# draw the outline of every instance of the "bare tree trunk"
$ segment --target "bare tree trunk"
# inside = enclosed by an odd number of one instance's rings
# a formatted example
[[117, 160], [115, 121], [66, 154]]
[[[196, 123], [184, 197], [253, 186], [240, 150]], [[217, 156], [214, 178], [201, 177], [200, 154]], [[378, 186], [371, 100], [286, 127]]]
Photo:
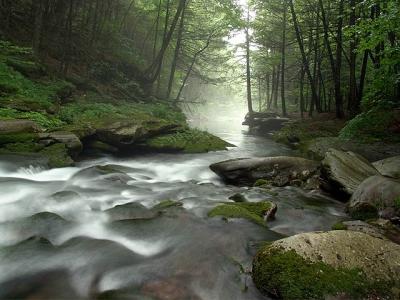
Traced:
[[247, 10], [247, 17], [246, 38], [246, 67], [247, 87], [247, 94], [248, 112], [250, 116], [250, 118], [253, 113], [252, 99], [251, 84], [251, 78], [250, 57], [250, 37], [249, 33], [250, 15], [250, 10], [248, 5]]
[[302, 62], [310, 84], [312, 95], [312, 99], [316, 100], [317, 98], [317, 93], [313, 78], [310, 69], [309, 65], [304, 48], [304, 46], [300, 31], [299, 24], [298, 26], [297, 16], [294, 7], [293, 0], [288, 0], [289, 2], [290, 7], [293, 21], [296, 34], [297, 41], [299, 46], [302, 57]]
[[286, 51], [286, 32], [287, 12], [287, 0], [284, 0], [283, 24], [281, 25], [283, 26], [282, 33], [282, 53], [281, 68], [282, 66], [281, 73], [281, 94], [282, 110], [282, 114], [283, 116], [287, 116], [286, 106], [285, 93], [285, 73], [286, 63], [285, 59], [287, 58], [285, 57]]
[[177, 40], [175, 49], [174, 56], [171, 67], [170, 75], [169, 79], [167, 92], [166, 97], [166, 99], [169, 99], [171, 95], [172, 88], [174, 80], [176, 68], [180, 50], [181, 48], [181, 44], [184, 26], [185, 14], [186, 8], [186, 4], [183, 10], [180, 21], [180, 25], [179, 26]]

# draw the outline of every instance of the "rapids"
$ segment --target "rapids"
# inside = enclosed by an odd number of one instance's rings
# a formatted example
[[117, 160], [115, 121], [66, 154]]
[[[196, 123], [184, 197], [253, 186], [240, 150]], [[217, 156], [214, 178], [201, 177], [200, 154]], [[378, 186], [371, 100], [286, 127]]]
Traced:
[[[30, 160], [9, 156], [0, 159], [0, 298], [22, 297], [56, 299], [72, 299], [112, 296], [131, 299], [266, 299], [253, 286], [249, 274], [252, 258], [261, 242], [274, 240], [301, 232], [328, 229], [345, 215], [342, 204], [316, 192], [307, 193], [297, 188], [275, 188], [271, 191], [254, 188], [243, 188], [224, 185], [207, 167], [212, 163], [232, 158], [291, 154], [291, 150], [267, 138], [248, 135], [244, 128], [231, 128], [220, 130], [210, 128], [213, 133], [238, 146], [227, 151], [196, 155], [148, 154], [127, 158], [104, 157], [81, 161], [76, 167], [48, 170]], [[277, 217], [266, 229], [244, 220], [207, 219], [207, 211], [239, 191], [251, 201], [270, 199], [278, 205]], [[183, 207], [168, 209], [166, 213], [156, 214], [150, 208], [167, 199], [183, 202]], [[112, 169], [123, 171], [110, 174], [99, 171], [96, 166], [112, 165]]]

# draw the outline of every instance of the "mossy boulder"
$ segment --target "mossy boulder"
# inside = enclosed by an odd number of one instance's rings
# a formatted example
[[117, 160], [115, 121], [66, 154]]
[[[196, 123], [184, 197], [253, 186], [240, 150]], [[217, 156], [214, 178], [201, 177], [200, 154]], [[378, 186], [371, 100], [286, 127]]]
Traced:
[[217, 206], [211, 210], [208, 214], [209, 217], [222, 217], [226, 219], [233, 218], [241, 218], [249, 220], [257, 224], [262, 226], [266, 226], [266, 221], [274, 218], [275, 214], [277, 210], [277, 207], [274, 203], [267, 201], [252, 203], [253, 202], [240, 203], [232, 203], [228, 202]]
[[341, 151], [334, 149], [330, 149], [326, 154], [325, 158], [322, 163], [321, 177], [323, 178], [322, 183], [322, 188], [333, 194], [338, 196], [345, 201], [349, 196], [350, 197], [362, 182], [369, 177], [380, 174], [366, 159], [355, 153]]
[[266, 246], [259, 251], [253, 261], [253, 279], [258, 289], [264, 293], [283, 299], [326, 299], [330, 297], [344, 296], [351, 299], [364, 299], [371, 297], [395, 298], [399, 296], [400, 272], [400, 246], [387, 240], [376, 238], [364, 233], [359, 232], [339, 230], [328, 232], [304, 233], [280, 240]]
[[213, 151], [218, 151], [227, 150], [227, 147], [232, 147], [233, 145], [207, 132], [202, 131], [195, 129], [186, 129], [186, 130], [164, 135], [158, 136], [150, 139], [146, 141], [146, 145], [152, 149], [157, 151], [168, 152], [199, 153], [203, 153]]
[[362, 182], [358, 188], [355, 191], [351, 198], [347, 208], [350, 215], [354, 218], [363, 220], [372, 219], [379, 217], [386, 219], [390, 219], [400, 217], [400, 180], [389, 178], [379, 175], [368, 178]]
[[180, 126], [177, 124], [154, 120], [150, 121], [122, 120], [105, 125], [101, 125], [96, 131], [96, 138], [102, 142], [106, 143], [121, 149], [129, 149], [131, 146], [136, 145], [142, 140], [146, 140], [152, 137], [167, 134], [177, 129]]
[[63, 144], [58, 143], [60, 144], [55, 144], [47, 147], [40, 151], [39, 154], [47, 158], [48, 160], [48, 164], [50, 168], [61, 168], [71, 166], [75, 163], [74, 162], [70, 156], [69, 156], [67, 147]]
[[227, 182], [229, 183], [241, 185], [248, 185], [252, 186], [260, 179], [266, 180], [276, 186], [284, 186], [289, 185], [291, 181], [298, 179], [305, 183], [310, 178], [319, 173], [319, 163], [317, 162], [298, 157], [292, 157], [281, 156], [277, 157], [249, 158], [228, 160], [210, 166], [211, 170], [214, 172]]

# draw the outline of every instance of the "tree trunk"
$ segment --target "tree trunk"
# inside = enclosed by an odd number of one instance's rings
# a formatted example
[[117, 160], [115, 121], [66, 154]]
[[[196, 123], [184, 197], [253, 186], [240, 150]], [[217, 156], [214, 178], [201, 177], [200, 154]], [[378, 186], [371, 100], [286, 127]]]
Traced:
[[281, 64], [281, 93], [282, 115], [286, 117], [287, 115], [286, 107], [285, 90], [285, 74], [286, 60], [285, 62], [286, 56], [285, 58], [286, 50], [286, 32], [287, 12], [287, 0], [284, 0], [283, 24], [282, 25], [283, 29], [282, 30], [282, 49], [281, 53], [282, 57]]
[[175, 75], [176, 67], [181, 47], [182, 38], [185, 18], [186, 4], [183, 10], [180, 21], [178, 32], [177, 40], [173, 59], [171, 67], [169, 80], [168, 85], [167, 93], [166, 95], [166, 99], [169, 99], [171, 95], [172, 89], [173, 84]]
[[246, 67], [247, 87], [247, 94], [248, 112], [250, 116], [253, 114], [252, 98], [251, 85], [251, 77], [250, 56], [250, 37], [249, 33], [250, 17], [250, 10], [248, 5], [247, 10], [247, 17], [246, 38]]
[[293, 0], [288, 0], [289, 2], [290, 7], [293, 21], [297, 40], [300, 50], [302, 57], [302, 61], [305, 71], [306, 74], [310, 83], [311, 90], [312, 94], [312, 99], [316, 100], [317, 98], [317, 93], [313, 78], [310, 69], [309, 64], [307, 60], [306, 53], [305, 53], [303, 41], [301, 36], [300, 29], [298, 24], [297, 17], [294, 7]]

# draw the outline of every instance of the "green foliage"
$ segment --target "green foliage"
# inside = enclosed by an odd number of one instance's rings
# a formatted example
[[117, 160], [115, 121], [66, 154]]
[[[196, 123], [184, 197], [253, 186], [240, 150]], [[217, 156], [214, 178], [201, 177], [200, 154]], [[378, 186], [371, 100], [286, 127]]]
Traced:
[[337, 223], [332, 226], [332, 230], [347, 230], [347, 226], [344, 224], [342, 223], [344, 222], [339, 222]]
[[52, 116], [43, 113], [35, 112], [24, 112], [9, 108], [0, 108], [0, 120], [23, 119], [25, 119], [33, 121], [40, 125], [42, 127], [46, 129], [54, 129], [63, 125], [64, 123], [60, 120]]
[[266, 226], [266, 221], [265, 223], [264, 217], [273, 205], [269, 202], [259, 202], [255, 203], [247, 202], [238, 202], [232, 203], [228, 202], [230, 203], [225, 203], [214, 208], [208, 213], [208, 217], [215, 217], [220, 216], [226, 218], [242, 218], [247, 219], [257, 224], [262, 226]]
[[281, 299], [324, 299], [328, 296], [337, 296], [343, 294], [352, 299], [365, 299], [372, 295], [385, 297], [389, 295], [392, 284], [388, 282], [372, 282], [368, 280], [362, 270], [356, 269], [334, 268], [322, 262], [312, 262], [303, 258], [293, 250], [289, 251], [285, 251], [267, 246], [257, 254], [253, 267], [253, 278], [257, 287], [261, 290]]
[[0, 62], [0, 94], [1, 106], [34, 111], [46, 110], [48, 111], [53, 110], [57, 102], [57, 93], [65, 84], [61, 81], [35, 82], [27, 78], [4, 63]]
[[387, 139], [393, 141], [400, 141], [400, 137], [398, 134], [397, 136], [388, 129], [396, 123], [396, 118], [399, 117], [391, 106], [377, 106], [366, 112], [360, 114], [350, 121], [348, 123], [340, 132], [340, 137], [346, 139], [355, 139], [364, 141], [369, 142], [378, 141], [382, 141], [382, 139]]
[[153, 138], [147, 141], [147, 145], [155, 149], [177, 151], [182, 151], [185, 153], [202, 153], [211, 151], [215, 151], [226, 150], [226, 146], [227, 147], [231, 145], [217, 137], [206, 132], [194, 129], [185, 129], [187, 130], [175, 133]]

